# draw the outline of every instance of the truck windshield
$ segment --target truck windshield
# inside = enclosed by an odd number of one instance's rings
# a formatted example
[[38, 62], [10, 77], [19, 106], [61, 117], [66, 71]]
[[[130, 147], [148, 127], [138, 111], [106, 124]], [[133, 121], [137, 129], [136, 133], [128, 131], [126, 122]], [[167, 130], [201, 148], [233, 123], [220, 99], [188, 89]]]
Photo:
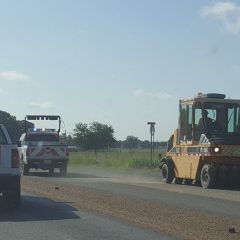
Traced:
[[224, 103], [204, 103], [202, 107], [201, 108], [200, 104], [196, 105], [195, 112], [195, 123], [197, 127], [197, 132], [198, 130], [199, 134], [206, 133], [215, 133], [213, 134], [224, 133], [226, 134], [231, 133], [235, 133], [240, 134], [240, 116], [239, 118], [240, 111], [240, 107], [238, 104]]
[[43, 141], [45, 142], [58, 141], [58, 136], [55, 134], [28, 134], [25, 139], [25, 141]]

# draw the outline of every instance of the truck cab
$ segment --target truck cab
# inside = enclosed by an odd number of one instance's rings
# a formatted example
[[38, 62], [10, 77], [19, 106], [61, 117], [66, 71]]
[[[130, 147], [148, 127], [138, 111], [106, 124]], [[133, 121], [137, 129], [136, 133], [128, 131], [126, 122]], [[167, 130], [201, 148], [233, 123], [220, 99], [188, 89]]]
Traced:
[[224, 187], [231, 185], [239, 185], [240, 165], [240, 100], [226, 99], [224, 94], [209, 93], [211, 94], [199, 94], [193, 98], [189, 99], [184, 99], [179, 101], [179, 116], [178, 127], [168, 141], [168, 146], [166, 156], [160, 160], [160, 167], [163, 179], [167, 183], [171, 183], [175, 178], [175, 183], [190, 183], [193, 181], [201, 183], [202, 187], [207, 188], [219, 186]]

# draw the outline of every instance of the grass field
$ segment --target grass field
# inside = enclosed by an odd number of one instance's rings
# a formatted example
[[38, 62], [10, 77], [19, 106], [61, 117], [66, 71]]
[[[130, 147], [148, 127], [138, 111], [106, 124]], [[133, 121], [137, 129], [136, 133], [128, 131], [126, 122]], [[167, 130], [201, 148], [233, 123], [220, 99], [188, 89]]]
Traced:
[[[151, 160], [150, 149], [145, 150], [141, 149], [131, 150], [113, 149], [106, 151], [100, 151], [96, 153], [93, 151], [88, 151], [74, 152], [70, 153], [69, 163], [71, 166], [78, 165], [87, 165], [103, 167], [120, 168], [128, 169], [131, 168], [147, 168], [152, 169], [158, 167], [159, 160], [159, 156], [158, 156], [160, 152], [155, 151], [152, 162]], [[161, 154], [165, 154], [162, 151]]]

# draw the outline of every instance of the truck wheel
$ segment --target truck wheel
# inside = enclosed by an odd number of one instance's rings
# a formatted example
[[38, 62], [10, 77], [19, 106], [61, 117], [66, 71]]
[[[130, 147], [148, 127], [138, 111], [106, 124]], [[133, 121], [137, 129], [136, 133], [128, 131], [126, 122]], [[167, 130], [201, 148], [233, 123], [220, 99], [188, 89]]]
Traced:
[[227, 167], [223, 165], [223, 167], [222, 165], [219, 169], [218, 176], [219, 183], [218, 181], [219, 184], [219, 187], [224, 189], [225, 188], [227, 187], [228, 183], [228, 169]]
[[172, 182], [174, 178], [174, 173], [173, 168], [170, 167], [169, 164], [164, 163], [162, 167], [162, 177], [164, 182], [167, 183], [172, 183]]
[[201, 174], [201, 186], [206, 189], [208, 188], [212, 188], [215, 187], [216, 183], [216, 168], [214, 166], [207, 164], [206, 164], [202, 167]]
[[50, 167], [49, 170], [49, 175], [52, 176], [54, 175], [54, 167]]
[[175, 178], [175, 179], [174, 183], [177, 184], [182, 184], [183, 180], [182, 178]]
[[238, 167], [236, 166], [232, 166], [230, 170], [229, 177], [229, 183], [232, 188], [234, 188], [238, 187], [238, 185], [240, 178], [240, 172]]
[[184, 182], [185, 185], [192, 185], [193, 180], [191, 179], [185, 179]]
[[29, 166], [27, 164], [23, 164], [23, 175], [29, 175]]
[[67, 164], [63, 164], [60, 168], [60, 173], [62, 176], [66, 176], [67, 174]]

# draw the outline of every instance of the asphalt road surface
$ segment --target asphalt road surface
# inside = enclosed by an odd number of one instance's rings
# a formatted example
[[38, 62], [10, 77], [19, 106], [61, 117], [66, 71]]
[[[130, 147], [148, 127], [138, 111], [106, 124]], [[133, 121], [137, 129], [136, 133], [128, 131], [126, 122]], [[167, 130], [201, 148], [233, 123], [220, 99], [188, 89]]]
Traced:
[[164, 236], [153, 232], [124, 224], [118, 221], [101, 216], [99, 216], [75, 209], [67, 203], [53, 201], [39, 196], [36, 196], [23, 193], [21, 207], [17, 210], [8, 210], [4, 208], [0, 208], [0, 239], [9, 240], [17, 239], [20, 240], [41, 240], [45, 239], [54, 240], [93, 240], [106, 239], [123, 240], [134, 239], [138, 240], [153, 239], [171, 239]]
[[[94, 168], [69, 169], [71, 170], [67, 177], [60, 177], [57, 172], [53, 177], [43, 172], [34, 172], [29, 176], [23, 177], [23, 188], [27, 192], [23, 194], [21, 207], [16, 211], [0, 209], [0, 230], [2, 239], [85, 239], [206, 239], [240, 239], [240, 189], [229, 189], [225, 190], [215, 189], [202, 189], [201, 187], [161, 183], [159, 172], [141, 171], [113, 171]], [[230, 228], [234, 228], [234, 233], [228, 233]]]
[[163, 183], [159, 172], [143, 171], [130, 171], [111, 171], [102, 169], [82, 168], [77, 170], [72, 169], [71, 173], [65, 178], [61, 178], [56, 175], [56, 177], [51, 178], [51, 181], [62, 183], [61, 182], [69, 183], [75, 185], [80, 185], [97, 190], [109, 192], [119, 195], [135, 198], [162, 202], [170, 205], [189, 208], [218, 215], [227, 216], [240, 219], [240, 189], [204, 189], [198, 186], [192, 185], [183, 185], [167, 184]]

